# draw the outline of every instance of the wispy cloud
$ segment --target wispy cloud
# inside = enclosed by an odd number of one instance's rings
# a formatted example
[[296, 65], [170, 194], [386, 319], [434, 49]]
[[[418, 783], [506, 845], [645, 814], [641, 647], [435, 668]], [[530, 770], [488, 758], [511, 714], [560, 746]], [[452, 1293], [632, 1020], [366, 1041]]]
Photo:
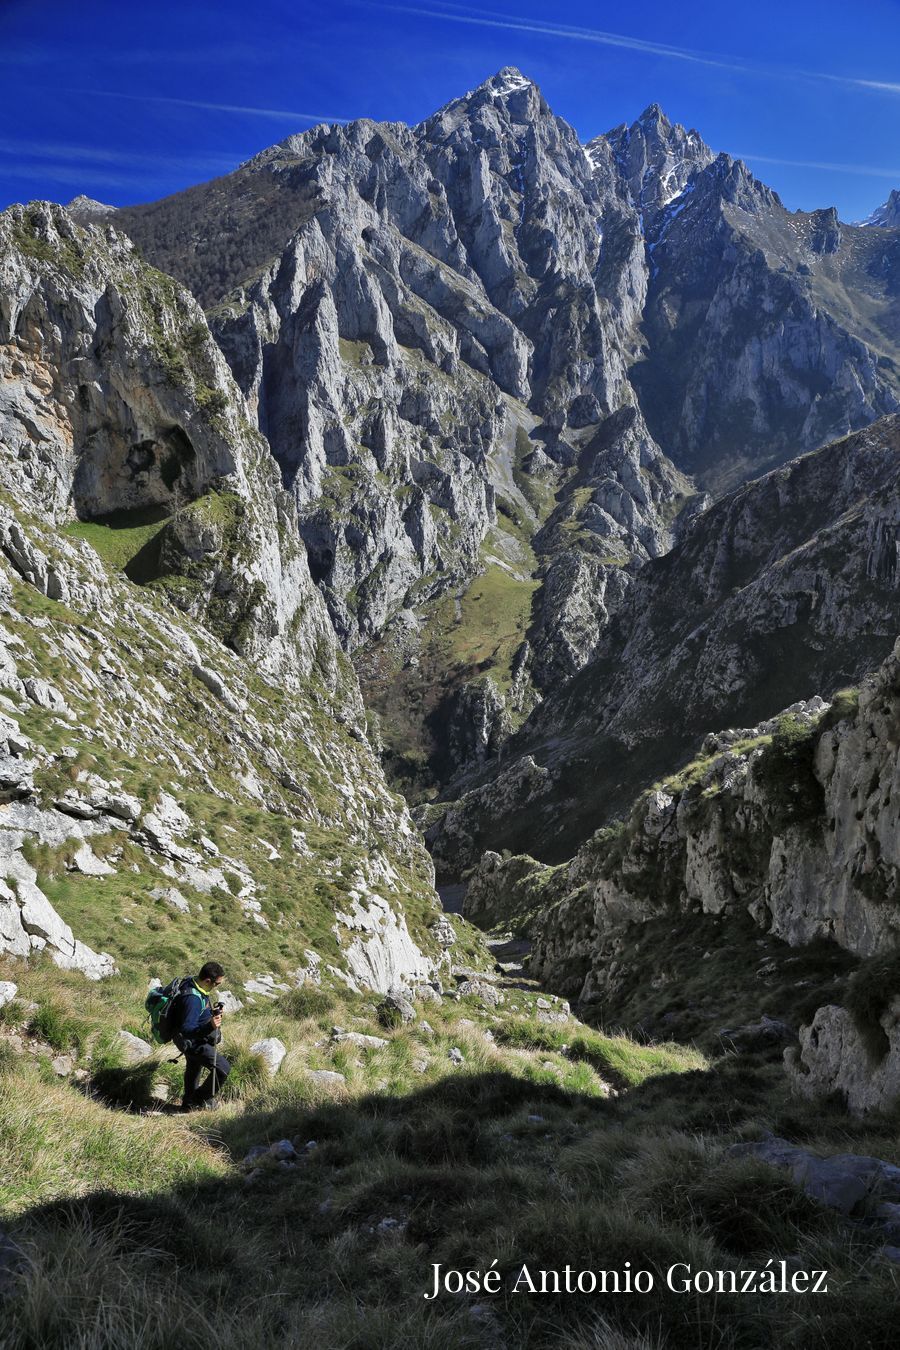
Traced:
[[156, 175], [117, 173], [108, 170], [87, 168], [74, 163], [67, 165], [48, 164], [34, 165], [18, 164], [7, 166], [0, 176], [10, 184], [20, 182], [37, 182], [41, 184], [42, 195], [46, 195], [47, 186], [53, 184], [76, 188], [78, 192], [91, 194], [101, 189], [106, 189], [134, 193], [138, 188], [145, 189], [149, 186], [163, 184], [168, 180]]
[[465, 7], [446, 5], [440, 8], [421, 5], [382, 3], [378, 0], [362, 0], [366, 7], [387, 10], [455, 23], [552, 37], [571, 41], [617, 48], [691, 63], [757, 77], [790, 79], [805, 78], [830, 82], [850, 88], [900, 94], [900, 84], [787, 66], [774, 66], [757, 63], [730, 55], [708, 52], [649, 41], [624, 34], [545, 21], [513, 17], [479, 9], [467, 12]]
[[27, 160], [45, 160], [87, 166], [101, 165], [133, 167], [138, 175], [147, 167], [168, 171], [192, 171], [211, 172], [226, 171], [236, 166], [244, 156], [240, 153], [225, 155], [169, 156], [148, 154], [142, 150], [120, 150], [56, 141], [52, 142], [0, 137], [0, 157], [13, 157]]
[[798, 160], [747, 153], [737, 153], [732, 158], [753, 162], [829, 171], [890, 179], [896, 182], [900, 181], [900, 168], [893, 169], [855, 164], [807, 160]]
[[320, 113], [315, 113], [293, 110], [281, 110], [241, 105], [224, 104], [156, 95], [131, 94], [99, 89], [72, 89], [67, 92], [97, 97], [126, 100], [140, 103], [177, 106], [203, 110], [261, 117], [269, 119], [302, 121], [313, 123], [335, 123], [344, 124], [351, 119]]

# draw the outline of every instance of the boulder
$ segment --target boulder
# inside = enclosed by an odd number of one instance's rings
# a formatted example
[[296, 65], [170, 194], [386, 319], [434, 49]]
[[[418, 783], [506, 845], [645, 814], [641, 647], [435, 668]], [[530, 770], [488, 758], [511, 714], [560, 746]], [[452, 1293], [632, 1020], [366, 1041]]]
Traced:
[[483, 1004], [492, 1007], [497, 1007], [504, 1002], [504, 995], [491, 984], [481, 979], [472, 979], [468, 978], [461, 981], [457, 987], [457, 995], [461, 997], [475, 997]]
[[379, 1037], [362, 1033], [341, 1031], [335, 1028], [332, 1032], [332, 1040], [339, 1042], [346, 1042], [365, 1049], [381, 1049], [388, 1045], [388, 1040]]
[[16, 997], [18, 990], [18, 986], [14, 983], [10, 981], [0, 981], [0, 1009], [8, 1004]]
[[788, 1044], [797, 1040], [797, 1033], [789, 1024], [763, 1014], [759, 1021], [746, 1024], [734, 1029], [719, 1031], [719, 1037], [738, 1051], [757, 1051]]
[[379, 1022], [386, 1028], [392, 1028], [413, 1022], [417, 1016], [414, 1006], [406, 996], [398, 991], [393, 991], [386, 996], [378, 1006], [377, 1013]]
[[73, 857], [73, 869], [86, 876], [98, 877], [111, 875], [115, 875], [115, 868], [95, 854], [88, 843], [84, 842], [78, 848]]
[[287, 1053], [287, 1048], [280, 1039], [272, 1037], [259, 1040], [250, 1046], [250, 1053], [260, 1056], [264, 1061], [269, 1075], [274, 1076], [278, 1072]]
[[154, 899], [160, 899], [178, 911], [184, 914], [189, 914], [190, 910], [189, 904], [185, 897], [174, 887], [161, 887], [155, 887], [149, 891], [149, 896]]
[[338, 1072], [329, 1070], [309, 1070], [307, 1074], [307, 1078], [314, 1083], [325, 1085], [336, 1085], [345, 1083], [346, 1080], [344, 1075]]
[[880, 1204], [900, 1200], [900, 1167], [876, 1158], [862, 1155], [845, 1154], [822, 1158], [777, 1136], [759, 1142], [737, 1144], [728, 1149], [729, 1157], [752, 1157], [791, 1173], [792, 1181], [813, 1198], [848, 1217], [858, 1218], [877, 1213]]
[[143, 1062], [155, 1052], [153, 1046], [145, 1040], [124, 1030], [119, 1030], [114, 1037], [114, 1043], [127, 1065], [132, 1065]]

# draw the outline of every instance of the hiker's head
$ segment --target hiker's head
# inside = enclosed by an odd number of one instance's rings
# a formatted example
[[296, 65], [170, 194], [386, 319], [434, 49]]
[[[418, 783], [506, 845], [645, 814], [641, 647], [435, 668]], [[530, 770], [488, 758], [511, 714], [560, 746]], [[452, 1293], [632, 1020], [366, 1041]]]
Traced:
[[213, 961], [207, 961], [201, 968], [196, 978], [196, 983], [209, 991], [219, 986], [224, 981], [224, 968], [220, 963]]

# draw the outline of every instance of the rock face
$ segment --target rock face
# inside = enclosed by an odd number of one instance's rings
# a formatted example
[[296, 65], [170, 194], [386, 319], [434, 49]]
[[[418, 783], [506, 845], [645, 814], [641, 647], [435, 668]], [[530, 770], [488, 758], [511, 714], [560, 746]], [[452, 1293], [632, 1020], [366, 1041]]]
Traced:
[[808, 1096], [839, 1090], [855, 1111], [890, 1108], [900, 1094], [900, 907], [900, 831], [893, 803], [900, 786], [900, 640], [890, 656], [858, 692], [840, 694], [830, 706], [818, 698], [796, 705], [768, 723], [708, 736], [696, 761], [641, 795], [624, 825], [599, 831], [569, 862], [553, 869], [526, 858], [487, 854], [471, 882], [472, 899], [466, 906], [485, 925], [528, 914], [534, 946], [530, 973], [584, 1004], [609, 998], [626, 975], [637, 926], [656, 918], [697, 913], [730, 918], [748, 914], [761, 929], [799, 948], [826, 939], [869, 961], [853, 978], [865, 1001], [821, 1008], [785, 1054], [794, 1082]]
[[[0, 214], [0, 481], [19, 503], [49, 520], [111, 521], [116, 528], [159, 522], [153, 542], [133, 560], [133, 575], [164, 588], [179, 605], [239, 651], [276, 670], [280, 665], [306, 674], [317, 656], [337, 680], [333, 642], [296, 539], [296, 521], [262, 438], [250, 426], [248, 412], [198, 306], [188, 292], [141, 261], [128, 239], [104, 225], [77, 226], [62, 208], [37, 203]], [[51, 598], [64, 598], [52, 570], [37, 574], [13, 527], [5, 549], [26, 579], [33, 576]]]
[[487, 847], [530, 853], [550, 862], [562, 860], [644, 786], [687, 757], [710, 727], [755, 724], [817, 688], [825, 695], [858, 681], [890, 652], [897, 634], [897, 539], [900, 528], [900, 419], [892, 417], [823, 450], [804, 456], [721, 499], [686, 528], [682, 539], [666, 557], [646, 564], [630, 588], [593, 661], [563, 688], [548, 696], [504, 750], [504, 759], [477, 779], [462, 779], [447, 793], [457, 798], [442, 814], [436, 804], [423, 819], [440, 874], [451, 880]]
[[[548, 975], [559, 965], [572, 966], [567, 934], [614, 932], [625, 922], [673, 907], [717, 914], [746, 909], [760, 926], [796, 946], [826, 937], [864, 958], [900, 946], [900, 911], [893, 902], [900, 875], [900, 834], [891, 804], [898, 787], [898, 712], [900, 708], [900, 643], [855, 698], [842, 697], [831, 707], [818, 699], [794, 707], [774, 721], [708, 738], [698, 760], [640, 797], [624, 827], [597, 833], [558, 874], [554, 884], [591, 910], [589, 919], [566, 926], [560, 912], [545, 925], [535, 956], [536, 967]], [[590, 959], [597, 980], [605, 960], [598, 953]]]
[[788, 1048], [785, 1060], [793, 1086], [804, 1096], [815, 1098], [839, 1093], [853, 1112], [863, 1114], [870, 1110], [886, 1110], [900, 1102], [900, 996], [893, 998], [878, 1021], [885, 1040], [877, 1053], [857, 1026], [851, 1013], [845, 1007], [829, 1005], [818, 1009], [810, 1025], [801, 1029], [799, 1046]]
[[431, 972], [429, 930], [437, 911], [431, 867], [401, 803], [389, 792], [366, 740], [357, 682], [342, 655], [300, 543], [295, 505], [283, 490], [273, 460], [193, 298], [173, 280], [153, 271], [108, 223], [79, 226], [61, 208], [38, 203], [0, 214], [0, 713], [0, 951], [21, 957], [42, 949], [58, 964], [100, 979], [116, 968], [99, 943], [136, 955], [143, 934], [187, 926], [213, 948], [227, 929], [248, 924], [247, 957], [263, 969], [286, 953], [377, 989]]
[[[831, 210], [794, 214], [738, 160], [711, 152], [697, 133], [671, 124], [658, 106], [584, 145], [522, 73], [509, 67], [413, 128], [364, 120], [294, 135], [223, 178], [158, 203], [119, 210], [113, 218], [156, 265], [186, 281], [206, 309], [217, 340], [280, 465], [312, 569], [344, 647], [355, 652], [369, 698], [397, 745], [414, 725], [437, 780], [500, 753], [505, 739], [540, 697], [592, 661], [639, 568], [667, 551], [704, 498], [900, 408], [900, 354], [892, 314], [900, 257], [900, 233], [886, 214], [876, 229], [844, 225]], [[378, 665], [393, 674], [423, 654], [391, 625], [405, 611], [417, 611], [428, 629], [455, 622], [434, 605], [446, 593], [461, 599], [474, 574], [505, 569], [532, 589], [514, 667], [496, 645], [479, 664], [466, 644], [436, 710], [414, 696], [399, 714], [377, 679]], [[485, 674], [492, 667], [505, 705], [471, 744], [443, 736], [467, 684]], [[96, 205], [84, 205], [79, 218], [97, 220]]]
[[862, 223], [866, 226], [893, 229], [900, 228], [900, 191], [894, 189], [886, 202], [874, 212]]

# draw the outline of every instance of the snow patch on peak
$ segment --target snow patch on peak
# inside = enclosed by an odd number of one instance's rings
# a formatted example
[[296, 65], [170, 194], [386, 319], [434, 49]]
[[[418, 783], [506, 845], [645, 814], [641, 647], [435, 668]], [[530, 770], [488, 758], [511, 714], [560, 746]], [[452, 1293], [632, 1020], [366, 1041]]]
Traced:
[[887, 201], [875, 210], [869, 216], [859, 223], [864, 226], [887, 228], [900, 228], [900, 190], [894, 189], [891, 193]]
[[494, 97], [501, 97], [520, 90], [534, 87], [532, 81], [523, 75], [521, 71], [514, 67], [505, 67], [486, 82], [484, 86]]

